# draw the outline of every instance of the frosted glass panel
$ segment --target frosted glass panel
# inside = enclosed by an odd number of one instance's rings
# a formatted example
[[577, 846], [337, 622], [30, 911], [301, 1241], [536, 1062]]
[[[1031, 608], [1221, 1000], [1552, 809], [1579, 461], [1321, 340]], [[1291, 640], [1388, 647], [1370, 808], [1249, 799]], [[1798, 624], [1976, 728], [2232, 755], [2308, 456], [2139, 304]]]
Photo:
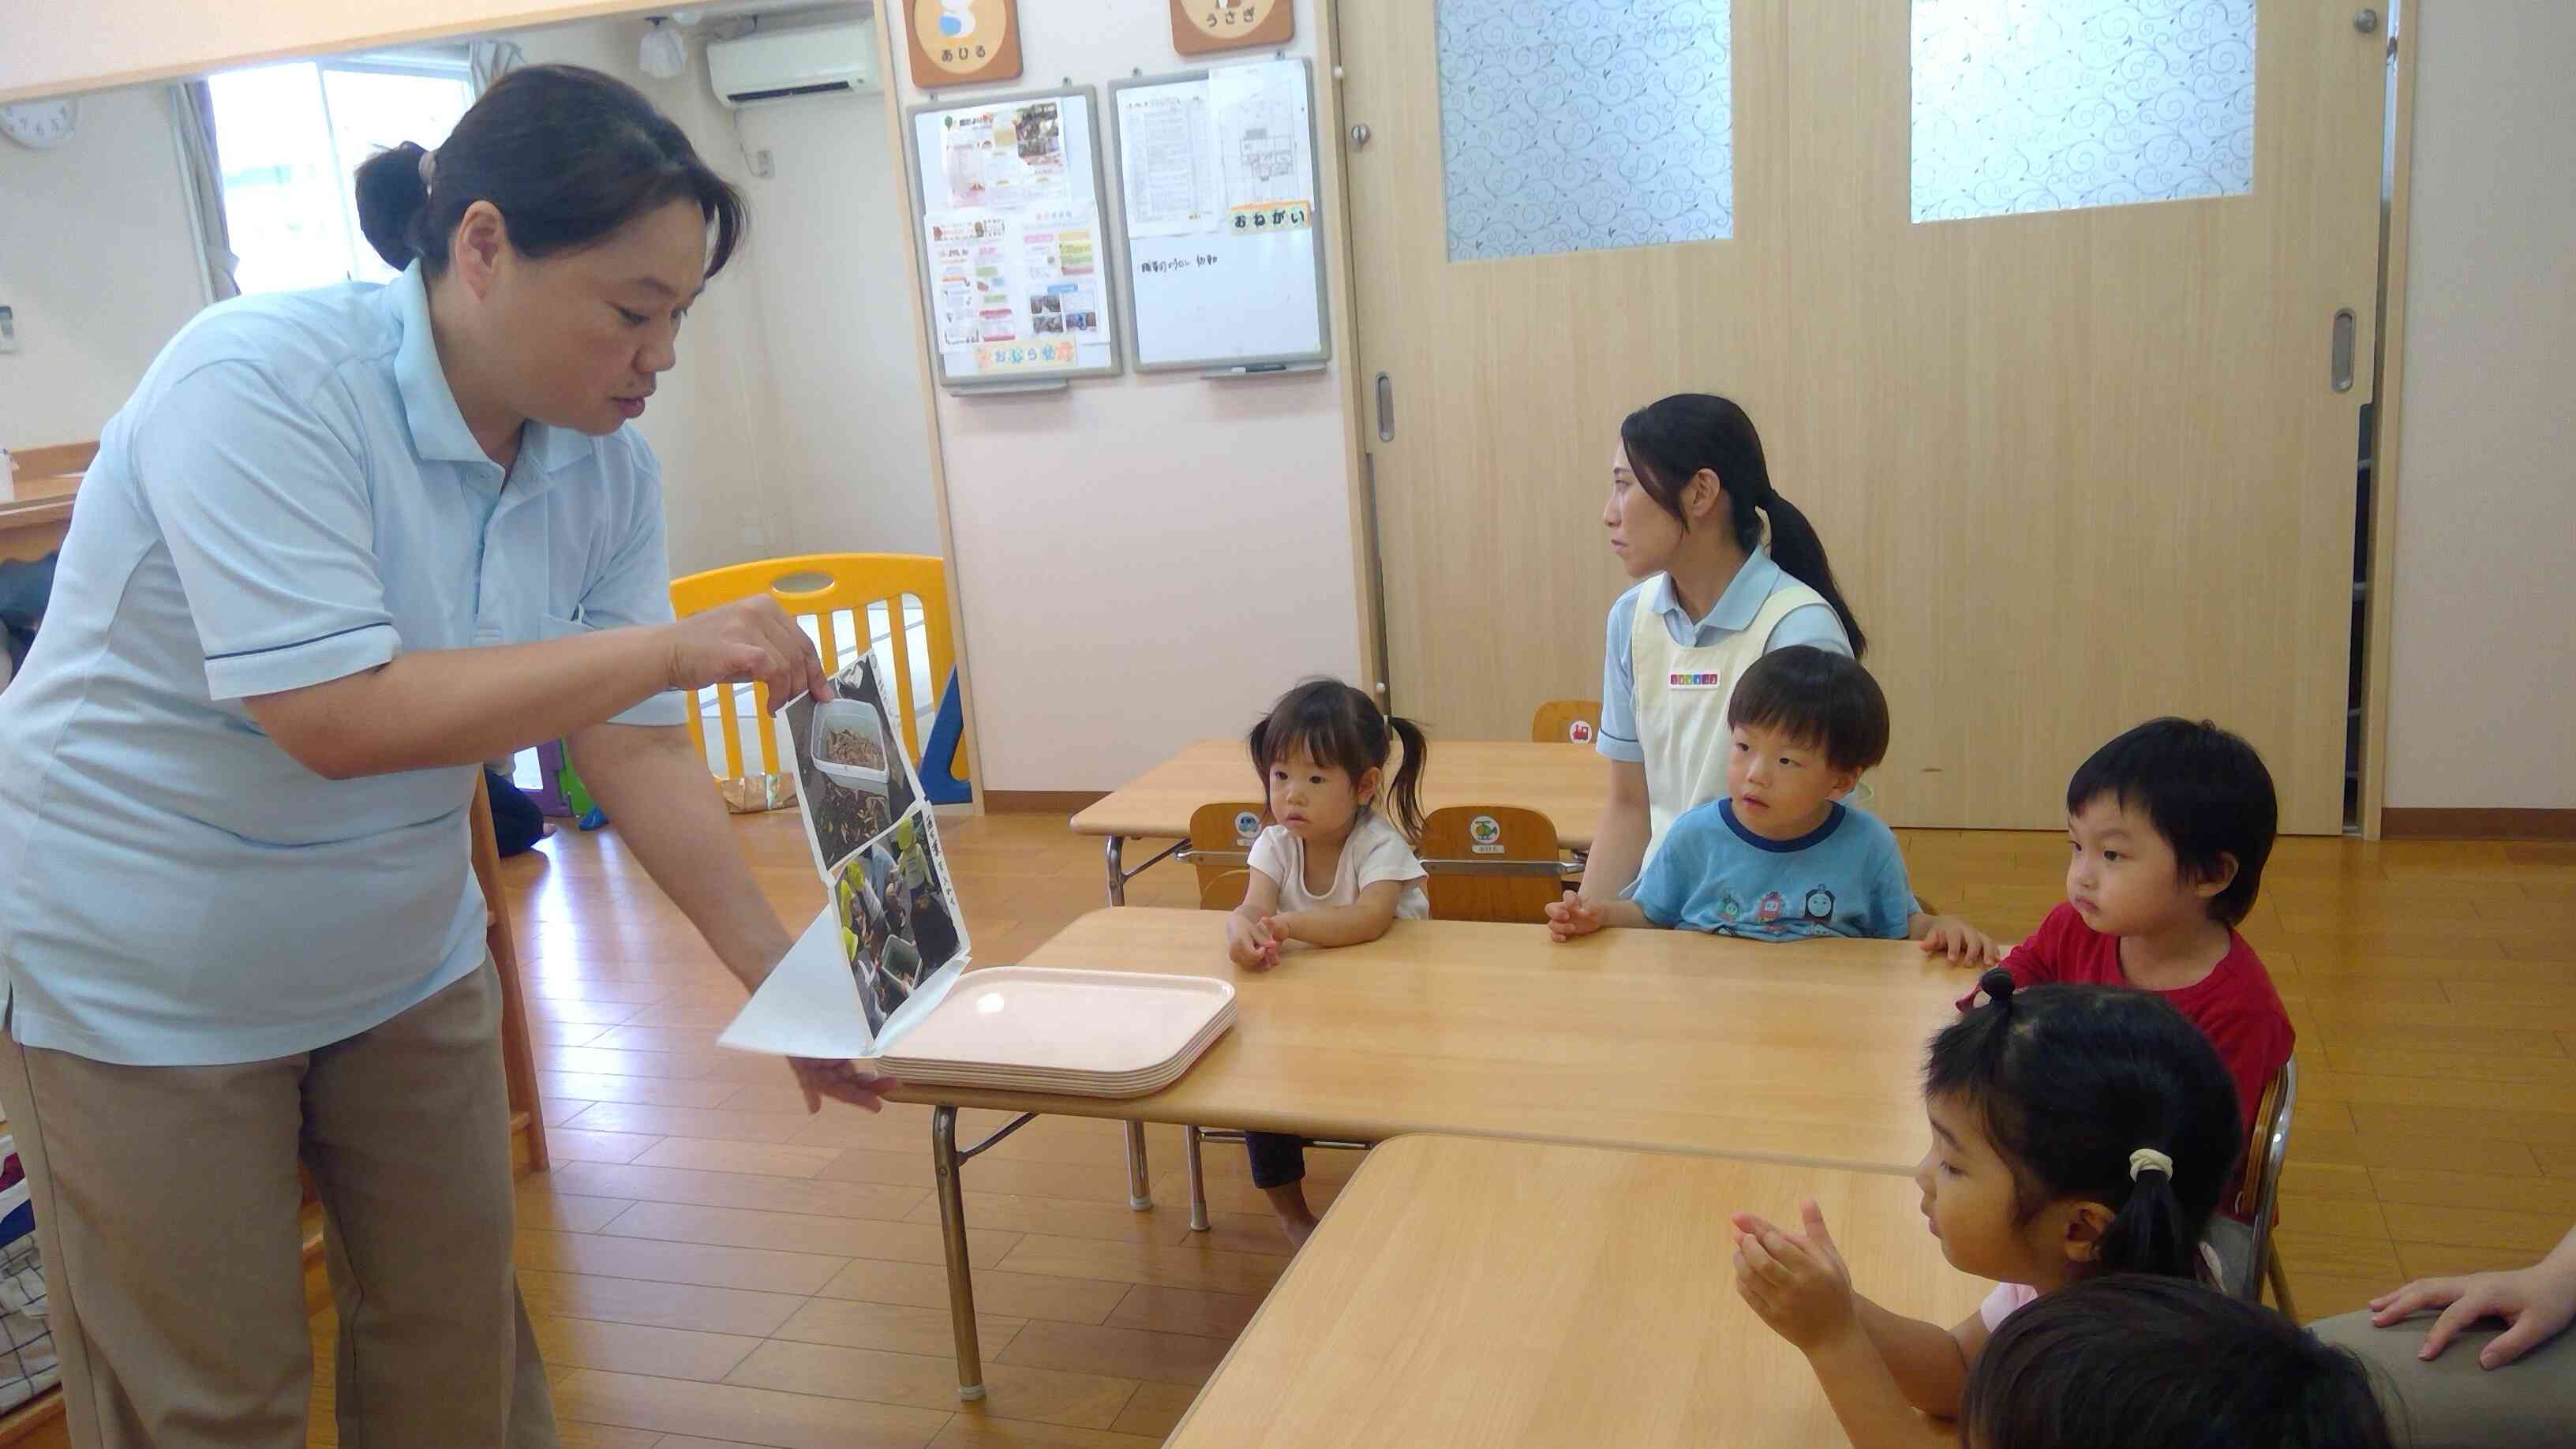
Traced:
[[1727, 238], [1733, 233], [1730, 0], [1438, 0], [1437, 31], [1449, 259], [1461, 261]]
[[2253, 183], [2255, 0], [1912, 0], [1912, 217], [1916, 222], [2251, 193]]

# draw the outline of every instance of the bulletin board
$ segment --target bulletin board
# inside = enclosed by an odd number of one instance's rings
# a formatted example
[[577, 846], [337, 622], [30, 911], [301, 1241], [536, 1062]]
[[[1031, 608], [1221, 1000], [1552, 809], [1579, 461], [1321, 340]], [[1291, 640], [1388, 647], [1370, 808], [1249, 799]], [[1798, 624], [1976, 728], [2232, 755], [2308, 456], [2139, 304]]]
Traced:
[[1310, 64], [1287, 58], [1118, 82], [1110, 87], [1113, 133], [1119, 162], [1121, 231], [1128, 296], [1127, 337], [1137, 370], [1278, 371], [1321, 365], [1330, 355]]
[[1096, 91], [1083, 87], [1011, 96], [916, 105], [906, 111], [922, 276], [928, 308], [933, 359], [940, 385], [954, 391], [1016, 389], [1120, 372], [1122, 363], [1105, 218]]

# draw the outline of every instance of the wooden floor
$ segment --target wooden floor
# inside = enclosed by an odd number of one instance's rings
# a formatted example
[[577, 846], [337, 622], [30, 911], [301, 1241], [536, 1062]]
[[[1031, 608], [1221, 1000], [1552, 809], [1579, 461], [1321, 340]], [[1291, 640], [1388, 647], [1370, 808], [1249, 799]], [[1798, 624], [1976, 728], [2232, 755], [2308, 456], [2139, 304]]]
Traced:
[[[521, 1185], [519, 1259], [570, 1444], [605, 1449], [1148, 1446], [1168, 1431], [1287, 1260], [1237, 1149], [1210, 1152], [1216, 1231], [1188, 1234], [1176, 1131], [1154, 1131], [1155, 1211], [1129, 1211], [1117, 1127], [1050, 1118], [1017, 1135], [967, 1170], [991, 1399], [978, 1409], [956, 1404], [923, 1109], [804, 1114], [784, 1067], [712, 1047], [742, 995], [610, 834], [562, 837], [505, 866], [529, 978], [556, 1170]], [[2525, 1264], [2554, 1244], [2576, 1212], [2576, 845], [2283, 842], [2248, 930], [2294, 1013], [2302, 1074], [2279, 1239], [2302, 1317], [2343, 1311], [2407, 1276]], [[944, 832], [979, 961], [1009, 962], [1103, 899], [1099, 849], [1051, 816], [953, 821]], [[1900, 831], [1920, 893], [2014, 940], [2058, 901], [2064, 843], [2047, 834]], [[822, 901], [793, 810], [735, 821], [766, 888], [792, 922], [806, 920]], [[1131, 887], [1132, 904], [1194, 905], [1188, 872], [1166, 864]], [[328, 1314], [317, 1322], [316, 1444], [329, 1443]], [[1352, 1154], [1317, 1153], [1319, 1204], [1356, 1163]]]

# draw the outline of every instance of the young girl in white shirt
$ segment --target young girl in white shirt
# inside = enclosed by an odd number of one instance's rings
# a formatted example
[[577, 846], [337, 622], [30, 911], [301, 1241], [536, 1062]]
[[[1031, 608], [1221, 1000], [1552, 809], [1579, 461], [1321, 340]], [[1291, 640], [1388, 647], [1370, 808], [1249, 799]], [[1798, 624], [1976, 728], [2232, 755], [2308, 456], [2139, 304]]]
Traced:
[[[1247, 746], [1264, 784], [1271, 820], [1249, 851], [1250, 878], [1244, 902], [1226, 918], [1227, 953], [1237, 967], [1259, 971], [1278, 965], [1284, 943], [1298, 940], [1320, 948], [1375, 941], [1398, 919], [1428, 918], [1425, 872], [1411, 844], [1421, 829], [1419, 788], [1428, 742], [1414, 723], [1384, 714], [1366, 693], [1338, 681], [1318, 678], [1291, 689], [1249, 733]], [[1297, 1137], [1255, 1132], [1246, 1135], [1254, 1183], [1265, 1192], [1292, 1244], [1301, 1247], [1317, 1222], [1303, 1195], [1304, 1153]], [[1390, 783], [1385, 768], [1398, 741], [1403, 755]]]

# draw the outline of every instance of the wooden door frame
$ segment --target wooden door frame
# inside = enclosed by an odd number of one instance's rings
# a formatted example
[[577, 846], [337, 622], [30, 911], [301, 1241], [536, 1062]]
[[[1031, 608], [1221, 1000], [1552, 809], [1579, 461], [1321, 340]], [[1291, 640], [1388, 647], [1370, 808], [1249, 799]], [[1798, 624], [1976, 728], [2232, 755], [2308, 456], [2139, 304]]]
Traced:
[[1338, 24], [1341, 0], [1314, 0], [1319, 56], [1326, 84], [1317, 87], [1318, 135], [1328, 139], [1329, 164], [1317, 166], [1325, 198], [1324, 216], [1331, 235], [1327, 246], [1329, 323], [1335, 356], [1344, 360], [1343, 422], [1346, 502], [1349, 522], [1355, 610], [1354, 626], [1362, 688], [1374, 687], [1382, 705], [1388, 704], [1382, 594], [1375, 555], [1377, 519], [1366, 440], [1372, 393], [1356, 332], [1354, 227], [1350, 204], [1347, 128], [1343, 107], [1343, 46]]
[[2383, 838], [2388, 750], [2389, 687], [2395, 588], [2396, 508], [2401, 472], [2401, 425], [2412, 168], [2412, 135], [2422, 0], [2403, 0], [2392, 33], [2395, 72], [2392, 116], [2394, 158], [2386, 216], [2382, 263], [2382, 324], [2378, 335], [2382, 359], [2374, 406], [2378, 437], [2374, 451], [2369, 521], [2370, 538], [2367, 612], [2363, 641], [2363, 704], [2358, 823], [2364, 840]]
[[[2416, 63], [2422, 0], [2405, 0], [2391, 35], [2395, 41], [2394, 162], [2383, 246], [2382, 324], [2376, 334], [2384, 358], [2373, 403], [2378, 435], [2373, 462], [2368, 610], [2363, 635], [2364, 696], [2359, 789], [2359, 832], [2368, 841], [2382, 838], [2388, 747], [2390, 644], [2395, 588], [2395, 507], [2400, 477], [2401, 416]], [[1344, 404], [1346, 481], [1352, 542], [1352, 564], [1362, 668], [1384, 676], [1383, 592], [1372, 557], [1376, 505], [1368, 484], [1365, 431], [1371, 402], [1367, 371], [1360, 351], [1351, 282], [1354, 266], [1341, 75], [1343, 49], [1338, 23], [1341, 0], [1315, 0], [1322, 56], [1331, 84], [1318, 89], [1321, 131], [1332, 138], [1330, 165], [1322, 167], [1338, 231], [1330, 251], [1333, 331], [1337, 355], [1350, 360]]]

